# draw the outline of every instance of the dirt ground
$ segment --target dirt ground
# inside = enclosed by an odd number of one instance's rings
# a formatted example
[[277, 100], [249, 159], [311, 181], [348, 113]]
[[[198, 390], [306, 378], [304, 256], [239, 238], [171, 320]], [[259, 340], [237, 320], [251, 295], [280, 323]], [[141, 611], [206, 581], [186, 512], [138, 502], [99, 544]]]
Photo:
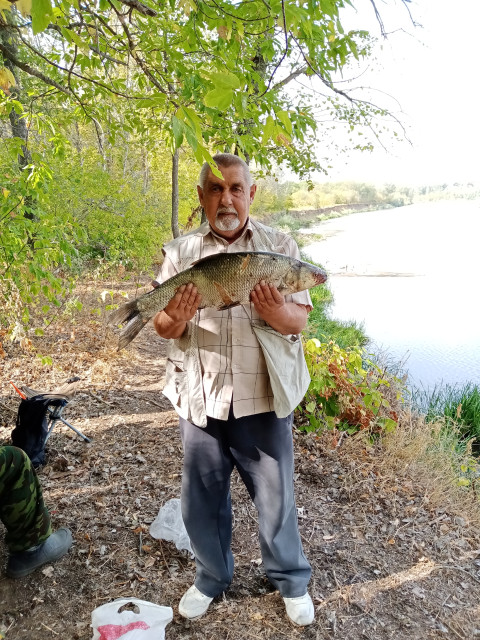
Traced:
[[[357, 640], [460, 638], [470, 640], [480, 636], [480, 534], [461, 508], [431, 502], [427, 488], [407, 469], [388, 474], [378, 470], [378, 451], [358, 443], [333, 447], [331, 439], [294, 431], [296, 458], [296, 494], [299, 522], [305, 551], [314, 569], [310, 589], [316, 609], [315, 624], [299, 629], [288, 623], [280, 595], [272, 589], [263, 572], [257, 537], [257, 515], [237, 474], [233, 478], [235, 576], [230, 589], [213, 603], [206, 617], [192, 623], [178, 616], [178, 600], [194, 580], [194, 562], [186, 551], [178, 551], [173, 543], [151, 538], [148, 527], [166, 501], [180, 496], [182, 454], [175, 413], [163, 395], [165, 342], [148, 325], [124, 352], [116, 353], [114, 336], [105, 329], [103, 322], [85, 314], [84, 320], [73, 327], [66, 321], [57, 321], [42, 338], [35, 339], [32, 350], [8, 344], [0, 364], [0, 443], [8, 444], [20, 398], [7, 381], [50, 392], [74, 374], [81, 378], [77, 393], [64, 411], [64, 417], [93, 440], [87, 444], [67, 427], [56, 425], [47, 446], [47, 464], [38, 471], [55, 527], [69, 526], [75, 542], [67, 557], [20, 580], [0, 576], [0, 631], [7, 640], [89, 640], [92, 636], [91, 611], [116, 598], [133, 597], [172, 607], [175, 616], [166, 629], [166, 639], [237, 640], [291, 638]], [[53, 364], [43, 364], [36, 353], [52, 356]], [[0, 557], [6, 560], [6, 548], [0, 542]]]

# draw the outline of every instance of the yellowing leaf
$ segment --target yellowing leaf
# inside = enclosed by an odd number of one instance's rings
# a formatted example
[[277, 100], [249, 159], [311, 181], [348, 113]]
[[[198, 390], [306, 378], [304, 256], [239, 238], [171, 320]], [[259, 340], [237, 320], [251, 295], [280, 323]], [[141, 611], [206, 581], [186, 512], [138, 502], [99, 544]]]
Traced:
[[283, 146], [289, 146], [290, 144], [290, 139], [283, 133], [278, 133], [276, 137], [276, 139], [277, 143]]
[[188, 17], [193, 9], [194, 13], [196, 10], [196, 6], [194, 0], [180, 0], [179, 5], [184, 11]]
[[24, 17], [31, 15], [32, 4], [32, 0], [19, 0], [15, 3], [17, 8]]
[[229, 34], [229, 30], [227, 26], [223, 25], [221, 25], [217, 27], [217, 31], [220, 38], [224, 39], [228, 39]]
[[15, 79], [11, 71], [5, 67], [0, 67], [0, 87], [5, 93], [9, 93], [8, 88], [15, 85]]
[[11, 10], [12, 6], [12, 4], [7, 0], [0, 0], [0, 11], [3, 10]]

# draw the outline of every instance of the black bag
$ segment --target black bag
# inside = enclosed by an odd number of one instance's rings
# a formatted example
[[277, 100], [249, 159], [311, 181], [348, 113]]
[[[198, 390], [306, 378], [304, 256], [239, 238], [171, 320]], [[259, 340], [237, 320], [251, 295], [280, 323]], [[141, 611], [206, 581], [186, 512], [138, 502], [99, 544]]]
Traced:
[[65, 404], [65, 400], [59, 399], [52, 400], [43, 394], [39, 394], [31, 398], [22, 399], [20, 403], [17, 416], [16, 425], [11, 434], [12, 444], [17, 447], [23, 449], [30, 459], [34, 468], [45, 464], [45, 444], [48, 433], [48, 419], [47, 417], [49, 405], [59, 404], [60, 403]]

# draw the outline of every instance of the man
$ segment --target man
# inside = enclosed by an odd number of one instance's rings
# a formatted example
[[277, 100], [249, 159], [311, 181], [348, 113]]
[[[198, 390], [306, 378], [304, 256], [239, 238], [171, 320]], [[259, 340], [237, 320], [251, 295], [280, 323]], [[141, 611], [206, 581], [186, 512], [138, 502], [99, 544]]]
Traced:
[[[308, 313], [312, 308], [308, 291], [283, 297], [274, 286], [262, 281], [251, 292], [251, 304], [220, 311], [208, 307], [197, 312], [201, 299], [193, 283], [180, 287], [165, 309], [155, 316], [154, 325], [160, 336], [170, 339], [164, 393], [172, 402], [178, 414], [184, 454], [181, 498], [183, 519], [195, 553], [196, 581], [181, 598], [179, 613], [190, 620], [205, 614], [212, 600], [229, 586], [233, 572], [233, 558], [231, 550], [232, 522], [230, 495], [230, 475], [236, 466], [258, 511], [260, 542], [263, 562], [268, 578], [283, 596], [288, 616], [293, 623], [303, 626], [313, 623], [314, 607], [307, 590], [311, 569], [303, 553], [298, 527], [293, 487], [293, 465], [292, 414], [279, 419], [273, 410], [273, 398], [265, 359], [252, 327], [252, 322], [267, 324], [281, 334], [299, 334], [305, 326]], [[196, 230], [165, 245], [165, 257], [158, 280], [163, 281], [201, 258], [220, 252], [272, 250], [299, 258], [298, 246], [290, 237], [251, 220], [248, 213], [256, 191], [247, 164], [232, 154], [217, 154], [214, 158], [222, 177], [215, 176], [207, 163], [202, 167], [197, 190], [207, 221]]]
[[5, 540], [9, 551], [9, 555], [6, 572], [9, 577], [16, 578], [24, 577], [43, 565], [57, 560], [67, 553], [72, 544], [71, 532], [64, 527], [52, 534], [50, 516], [44, 503], [40, 483], [28, 457], [23, 450], [10, 446], [1, 446], [0, 451], [0, 518], [7, 530]]

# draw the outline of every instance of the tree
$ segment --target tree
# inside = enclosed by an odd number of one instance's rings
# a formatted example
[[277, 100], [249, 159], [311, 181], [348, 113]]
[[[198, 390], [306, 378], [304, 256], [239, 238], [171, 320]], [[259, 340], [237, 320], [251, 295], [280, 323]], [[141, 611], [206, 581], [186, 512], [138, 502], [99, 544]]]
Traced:
[[[34, 77], [55, 92], [56, 96], [76, 103], [95, 124], [101, 149], [104, 135], [99, 123], [105, 118], [105, 104], [110, 94], [129, 104], [129, 129], [160, 128], [168, 138], [172, 153], [185, 141], [192, 149], [198, 162], [211, 161], [211, 150], [228, 148], [254, 160], [259, 167], [271, 168], [273, 161], [284, 162], [302, 176], [320, 166], [312, 147], [317, 125], [311, 107], [305, 102], [305, 95], [286, 91], [288, 85], [298, 77], [316, 77], [327, 91], [326, 97], [331, 109], [345, 120], [369, 123], [381, 110], [371, 104], [351, 98], [335, 85], [335, 75], [353, 59], [365, 58], [369, 54], [370, 34], [364, 30], [344, 32], [340, 13], [349, 0], [279, 0], [236, 3], [232, 0], [171, 0], [161, 5], [148, 0], [86, 0], [78, 5], [70, 0], [0, 0], [3, 17], [0, 21], [0, 52], [7, 64]], [[110, 120], [109, 136], [119, 132], [120, 123]], [[14, 18], [5, 19], [9, 8]], [[16, 44], [12, 49], [5, 40]]]

